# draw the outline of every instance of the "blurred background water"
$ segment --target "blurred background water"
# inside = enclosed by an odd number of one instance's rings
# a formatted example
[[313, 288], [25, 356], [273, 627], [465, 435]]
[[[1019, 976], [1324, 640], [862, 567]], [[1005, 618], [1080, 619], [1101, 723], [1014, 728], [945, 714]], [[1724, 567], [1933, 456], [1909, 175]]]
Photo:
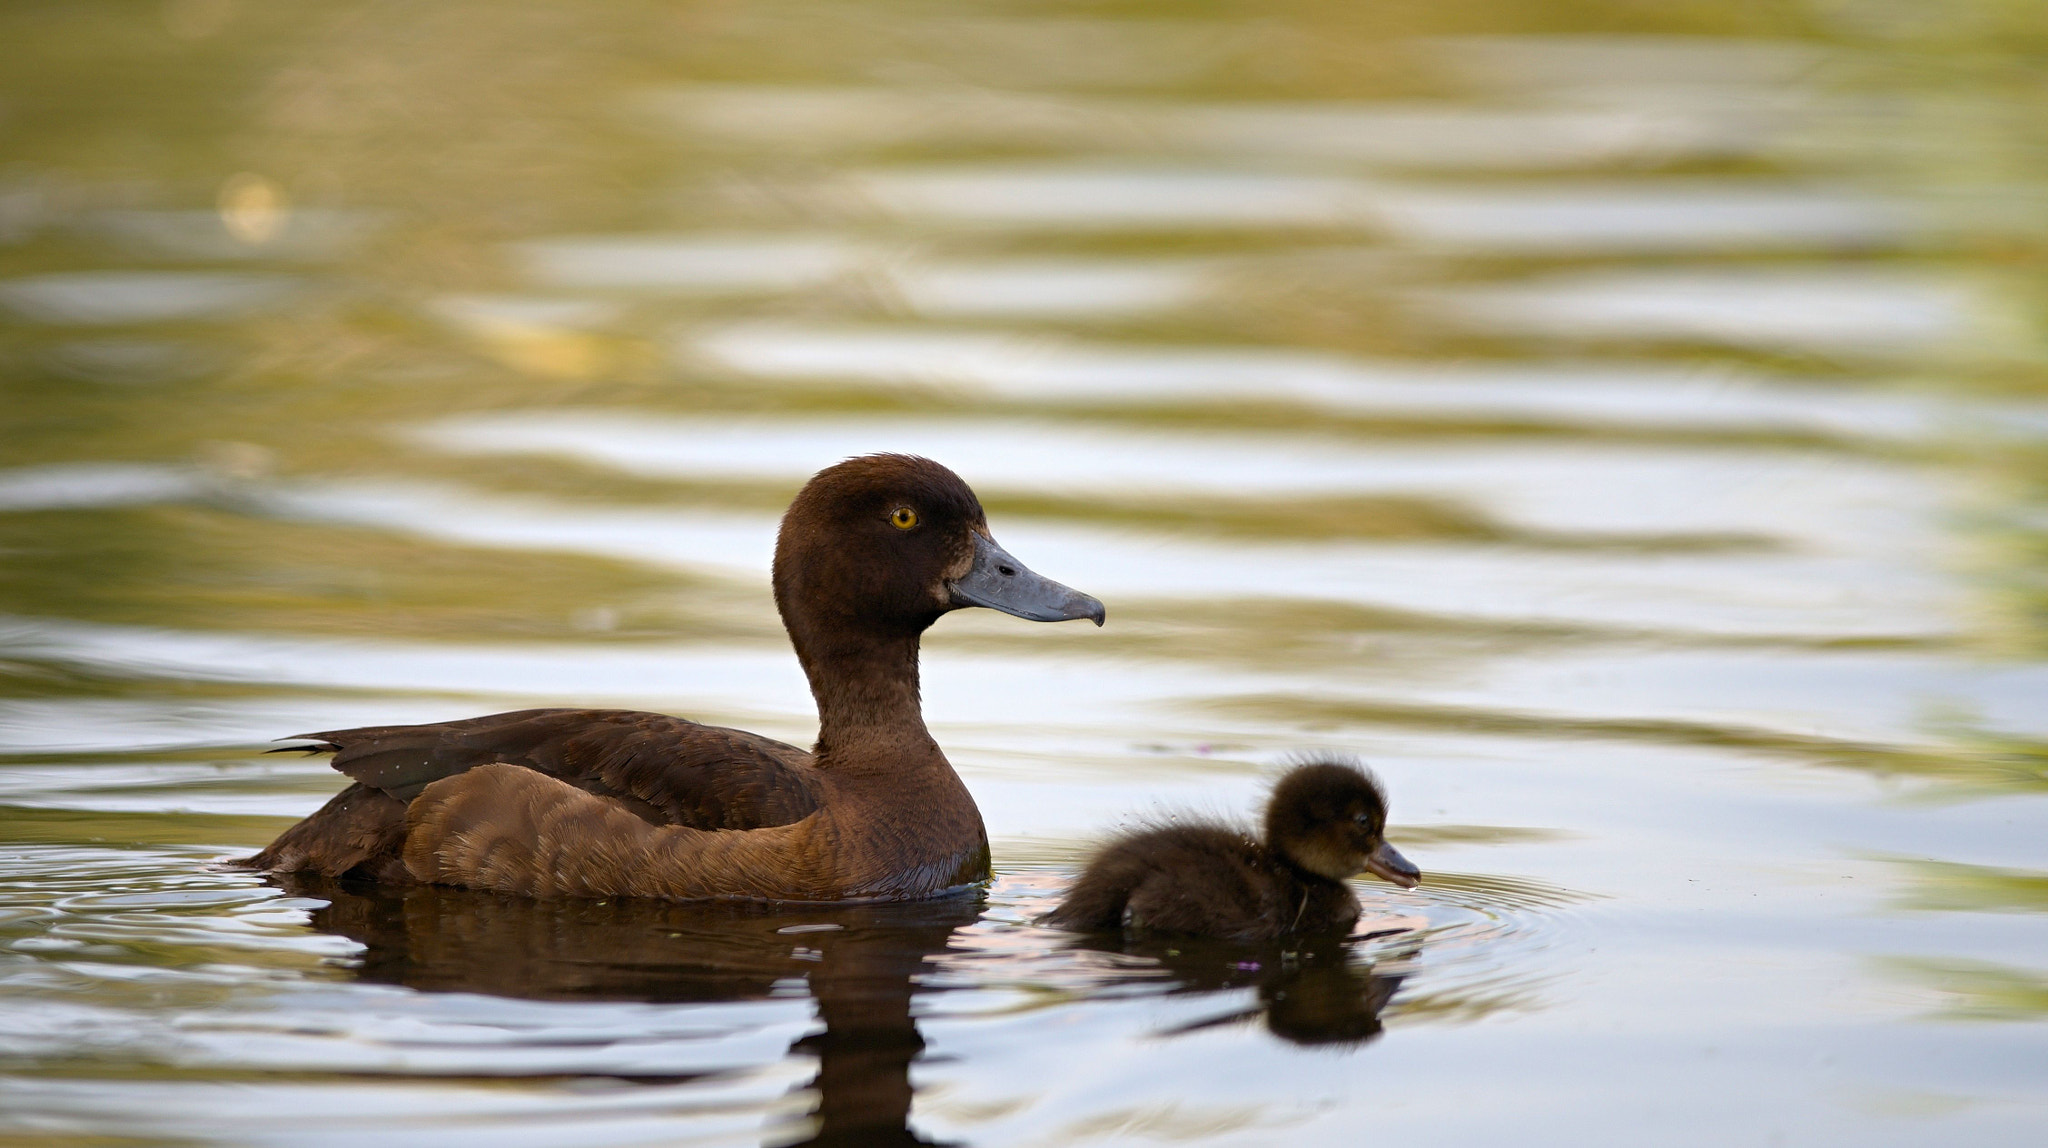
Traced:
[[[1163, 2], [380, 2], [18, 0], [0, 11], [0, 1144], [64, 1144], [1219, 1143], [2039, 1143], [2048, 1123], [2048, 21], [2035, 0]], [[323, 760], [259, 756], [280, 734], [556, 703], [650, 707], [807, 743], [813, 714], [764, 587], [776, 516], [805, 475], [849, 452], [924, 452], [961, 472], [1016, 555], [1109, 603], [1105, 631], [953, 615], [926, 642], [926, 715], [987, 815], [999, 875], [984, 904], [783, 913], [271, 885], [209, 863], [259, 845], [340, 787]], [[1247, 813], [1290, 751], [1356, 752], [1390, 784], [1395, 840], [1430, 876], [1417, 891], [1363, 884], [1372, 939], [1287, 953], [1092, 949], [1035, 924], [1101, 832], [1172, 811]]]

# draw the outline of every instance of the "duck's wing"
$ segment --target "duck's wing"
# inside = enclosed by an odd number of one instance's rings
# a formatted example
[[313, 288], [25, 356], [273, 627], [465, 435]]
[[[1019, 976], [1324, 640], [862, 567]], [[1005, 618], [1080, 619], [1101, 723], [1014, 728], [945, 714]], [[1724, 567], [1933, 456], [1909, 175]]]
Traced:
[[409, 803], [433, 782], [497, 762], [520, 766], [572, 785], [651, 825], [705, 829], [754, 829], [798, 822], [820, 806], [818, 783], [806, 751], [758, 735], [637, 711], [546, 709], [513, 712], [443, 723], [334, 730], [303, 736], [311, 745], [290, 748], [334, 752], [334, 766], [356, 782], [241, 865], [271, 872], [312, 872], [398, 883], [411, 882], [403, 861]]
[[433, 782], [490, 762], [525, 766], [617, 803], [649, 823], [705, 829], [752, 829], [792, 823], [812, 813], [821, 803], [810, 753], [767, 737], [655, 713], [620, 710], [539, 709], [503, 713], [443, 723], [337, 730], [305, 735], [319, 749], [334, 750], [333, 767], [365, 786], [407, 803]]

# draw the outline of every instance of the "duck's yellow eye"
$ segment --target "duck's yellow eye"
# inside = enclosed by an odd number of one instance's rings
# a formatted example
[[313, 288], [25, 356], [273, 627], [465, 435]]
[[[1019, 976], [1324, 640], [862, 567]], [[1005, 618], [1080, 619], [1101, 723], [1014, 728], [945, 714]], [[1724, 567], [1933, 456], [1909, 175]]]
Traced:
[[915, 511], [908, 507], [899, 507], [892, 514], [890, 520], [893, 525], [900, 530], [909, 530], [917, 525], [918, 517]]

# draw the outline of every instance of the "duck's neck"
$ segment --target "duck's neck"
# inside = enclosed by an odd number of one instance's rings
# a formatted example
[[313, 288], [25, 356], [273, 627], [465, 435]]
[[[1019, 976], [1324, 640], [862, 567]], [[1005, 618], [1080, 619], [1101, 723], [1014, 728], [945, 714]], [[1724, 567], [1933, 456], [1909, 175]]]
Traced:
[[938, 756], [922, 718], [918, 670], [919, 634], [882, 635], [860, 634], [811, 635], [809, 641], [798, 639], [798, 653], [819, 709], [820, 726], [817, 750], [820, 766], [849, 765], [880, 752], [900, 761], [904, 754]]

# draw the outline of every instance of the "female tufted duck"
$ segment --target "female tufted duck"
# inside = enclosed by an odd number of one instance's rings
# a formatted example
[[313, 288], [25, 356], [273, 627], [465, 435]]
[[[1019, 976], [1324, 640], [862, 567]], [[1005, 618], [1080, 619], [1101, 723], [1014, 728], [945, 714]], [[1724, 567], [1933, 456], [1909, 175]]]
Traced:
[[1377, 780], [1353, 763], [1327, 760], [1301, 764], [1279, 780], [1268, 802], [1263, 843], [1240, 830], [1214, 823], [1159, 826], [1128, 834], [1101, 847], [1061, 905], [1045, 918], [1048, 923], [1079, 930], [1151, 929], [1250, 941], [1269, 940], [1293, 934], [1347, 932], [1359, 917], [1359, 902], [1345, 880], [1367, 870], [1403, 888], [1417, 885], [1422, 874], [1383, 839], [1387, 803]]
[[974, 492], [949, 469], [923, 458], [883, 454], [851, 459], [820, 472], [799, 493], [780, 525], [773, 568], [774, 599], [819, 706], [820, 732], [812, 753], [750, 733], [650, 713], [610, 710], [528, 710], [436, 724], [363, 728], [306, 735], [310, 752], [335, 751], [334, 766], [355, 782], [243, 865], [264, 870], [460, 886], [531, 896], [640, 895], [678, 899], [824, 901], [923, 898], [989, 878], [989, 852], [979, 810], [921, 721], [918, 637], [945, 612], [982, 605], [1032, 620], [1105, 619], [1100, 601], [1034, 574], [994, 542]]

